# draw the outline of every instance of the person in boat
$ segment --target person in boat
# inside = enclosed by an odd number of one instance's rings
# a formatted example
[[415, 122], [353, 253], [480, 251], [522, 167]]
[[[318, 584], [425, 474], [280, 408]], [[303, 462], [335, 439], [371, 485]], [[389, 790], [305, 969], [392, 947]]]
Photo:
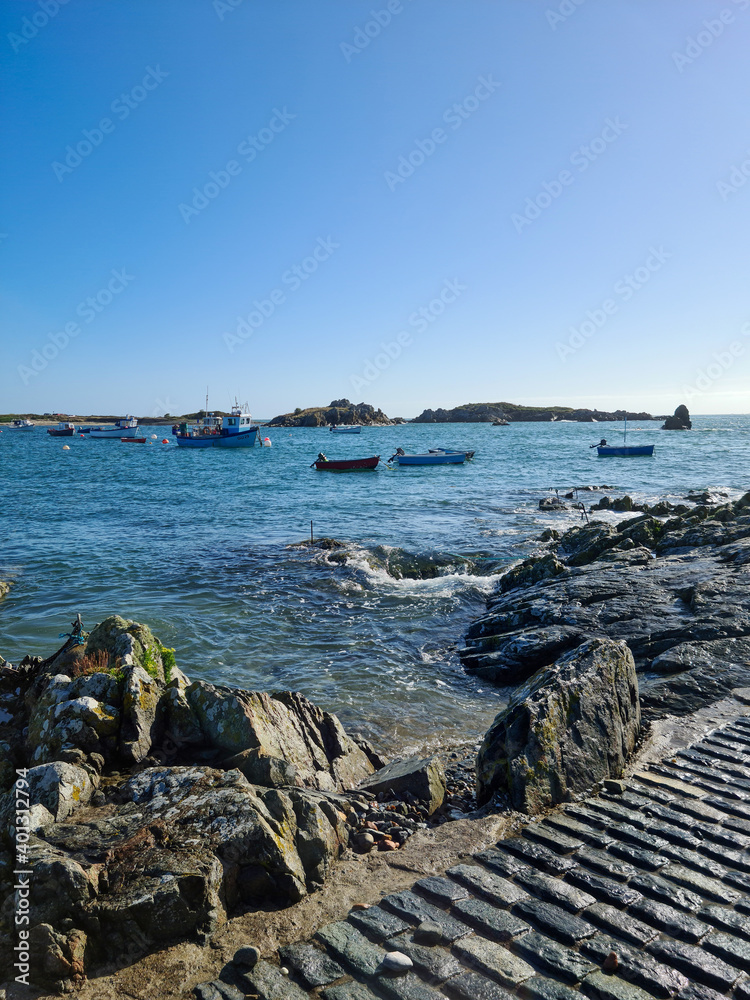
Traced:
[[606, 439], [601, 439], [601, 440], [598, 445], [596, 444], [590, 446], [590, 448], [601, 447], [606, 447], [607, 443]]

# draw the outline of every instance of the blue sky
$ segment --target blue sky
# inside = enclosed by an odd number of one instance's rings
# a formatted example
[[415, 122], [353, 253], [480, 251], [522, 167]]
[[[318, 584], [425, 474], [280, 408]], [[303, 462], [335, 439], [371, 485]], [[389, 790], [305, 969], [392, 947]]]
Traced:
[[212, 404], [224, 408], [236, 394], [260, 417], [344, 397], [380, 406], [390, 415], [414, 416], [424, 408], [493, 400], [671, 411], [682, 401], [697, 413], [747, 412], [750, 383], [750, 298], [748, 280], [750, 0], [524, 0], [5, 0], [0, 8], [5, 156], [0, 170], [2, 283], [1, 411], [178, 413], [200, 407], [208, 385]]

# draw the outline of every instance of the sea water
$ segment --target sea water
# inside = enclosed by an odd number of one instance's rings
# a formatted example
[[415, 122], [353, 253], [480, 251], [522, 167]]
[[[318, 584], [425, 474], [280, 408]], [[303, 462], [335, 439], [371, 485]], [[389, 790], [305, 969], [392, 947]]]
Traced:
[[[189, 450], [177, 448], [168, 428], [143, 426], [147, 445], [85, 437], [53, 438], [44, 431], [0, 433], [0, 475], [2, 483], [0, 577], [14, 585], [0, 605], [0, 655], [16, 663], [26, 654], [49, 656], [79, 611], [87, 629], [113, 613], [148, 624], [165, 645], [176, 648], [177, 663], [189, 677], [255, 689], [300, 691], [389, 753], [413, 751], [483, 733], [508, 693], [464, 674], [457, 654], [467, 625], [480, 614], [502, 571], [535, 550], [542, 529], [580, 523], [581, 512], [542, 514], [538, 503], [553, 489], [606, 484], [639, 500], [680, 499], [691, 489], [714, 488], [735, 496], [749, 488], [750, 416], [697, 417], [691, 432], [661, 432], [657, 423], [639, 422], [628, 428], [629, 443], [656, 443], [654, 458], [600, 459], [589, 444], [621, 441], [619, 425], [564, 423], [402, 425], [364, 428], [361, 435], [333, 435], [326, 429], [263, 429], [271, 448]], [[396, 468], [349, 474], [323, 473], [309, 467], [321, 450], [331, 459], [378, 455], [387, 460], [399, 446], [408, 452], [443, 447], [476, 450], [476, 459], [463, 465]], [[292, 546], [309, 537], [311, 519], [315, 538], [331, 537], [346, 543], [340, 550]], [[426, 579], [403, 575], [416, 565]], [[583, 493], [587, 505], [599, 498]]]

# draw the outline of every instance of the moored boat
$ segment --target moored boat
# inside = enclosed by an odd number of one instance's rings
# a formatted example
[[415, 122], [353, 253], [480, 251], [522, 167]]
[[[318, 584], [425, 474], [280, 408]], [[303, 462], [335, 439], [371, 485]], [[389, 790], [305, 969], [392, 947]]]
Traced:
[[329, 460], [323, 453], [319, 453], [318, 458], [310, 465], [320, 471], [341, 472], [374, 470], [377, 466], [380, 460], [380, 456], [377, 456], [361, 459]]
[[137, 437], [121, 437], [120, 439], [122, 443], [133, 443], [146, 444], [146, 437], [135, 438]]
[[26, 419], [16, 419], [6, 426], [10, 429], [24, 431], [33, 431], [35, 425], [30, 421]]
[[191, 426], [186, 423], [176, 424], [172, 431], [179, 447], [200, 448], [215, 447], [228, 448], [252, 446], [260, 442], [259, 426], [253, 422], [247, 407], [235, 403], [229, 415], [219, 416], [209, 412], [196, 424]]
[[619, 446], [608, 445], [606, 439], [601, 439], [598, 445], [590, 445], [591, 448], [597, 447], [597, 457], [623, 457], [646, 456], [653, 456], [654, 448], [654, 444], [646, 445], [627, 445], [627, 417], [625, 417], [624, 423], [623, 444]]
[[94, 427], [89, 429], [89, 437], [93, 439], [113, 439], [127, 437], [135, 437], [137, 433], [137, 428], [138, 422], [136, 418], [128, 415], [126, 418], [118, 419], [113, 426], [101, 427]]
[[360, 434], [362, 429], [361, 425], [338, 425], [332, 424], [329, 429], [331, 433], [352, 434]]
[[432, 465], [463, 464], [467, 459], [473, 457], [474, 452], [450, 451], [439, 449], [431, 450], [425, 453], [406, 454], [400, 447], [393, 456], [389, 459], [389, 463], [394, 461], [400, 466]]
[[51, 436], [56, 437], [72, 437], [75, 432], [75, 424], [68, 422], [62, 421], [55, 427], [47, 429], [47, 433]]

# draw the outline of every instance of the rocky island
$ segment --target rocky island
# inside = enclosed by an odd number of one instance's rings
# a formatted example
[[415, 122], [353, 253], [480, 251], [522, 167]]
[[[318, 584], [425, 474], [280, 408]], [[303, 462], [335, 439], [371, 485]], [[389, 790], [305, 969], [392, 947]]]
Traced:
[[390, 419], [383, 411], [365, 403], [354, 404], [345, 399], [333, 400], [328, 407], [315, 407], [304, 409], [297, 408], [293, 412], [274, 417], [266, 426], [273, 427], [318, 427], [330, 425], [387, 425], [403, 423], [403, 418]]
[[573, 408], [561, 406], [543, 407], [533, 407], [503, 402], [496, 403], [471, 403], [449, 409], [427, 409], [414, 419], [414, 423], [473, 422], [493, 422], [497, 420], [512, 422], [549, 422], [561, 420], [580, 422], [608, 422], [623, 421], [627, 415], [627, 420], [659, 420], [665, 417], [655, 417], [648, 413], [619, 410], [608, 412], [583, 408]]

